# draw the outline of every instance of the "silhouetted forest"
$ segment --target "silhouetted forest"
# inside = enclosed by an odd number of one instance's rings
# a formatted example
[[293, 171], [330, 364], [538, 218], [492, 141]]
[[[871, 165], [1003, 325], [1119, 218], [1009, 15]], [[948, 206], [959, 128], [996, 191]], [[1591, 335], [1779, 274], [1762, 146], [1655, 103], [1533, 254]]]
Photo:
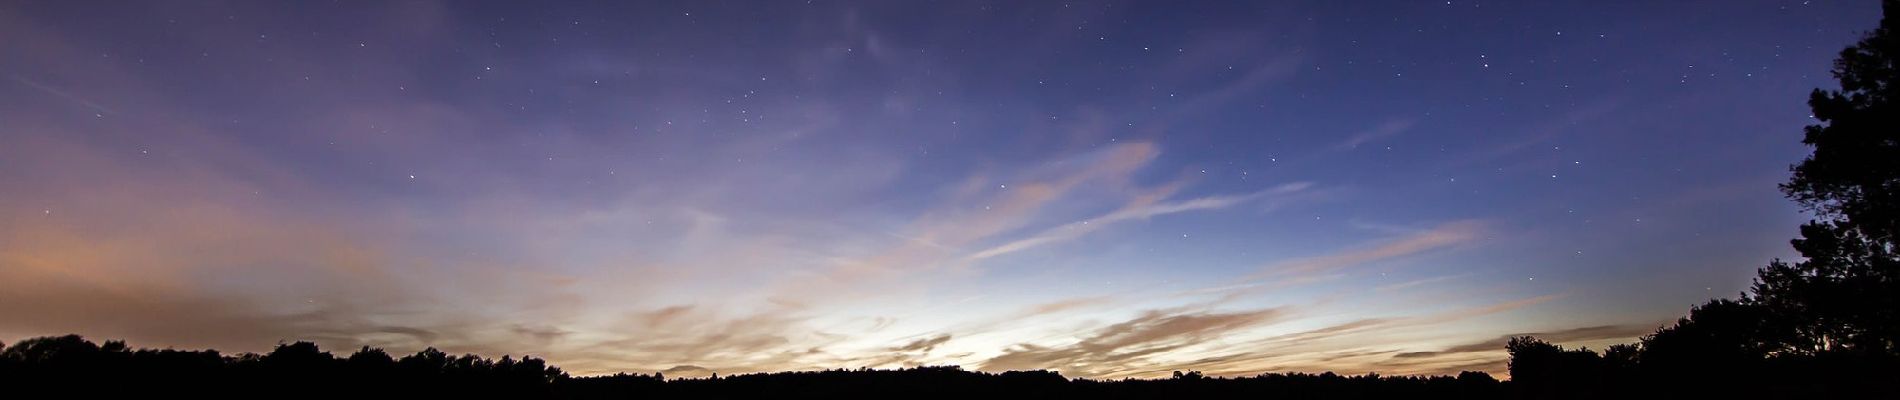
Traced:
[[224, 355], [214, 351], [131, 349], [119, 340], [96, 344], [71, 335], [30, 339], [13, 344], [0, 354], [0, 387], [14, 393], [57, 393], [59, 397], [94, 398], [184, 395], [190, 398], [349, 398], [372, 397], [435, 398], [556, 398], [564, 399], [705, 398], [1153, 398], [1220, 396], [1365, 399], [1378, 398], [1499, 398], [1504, 386], [1487, 374], [1472, 371], [1455, 377], [1416, 377], [1344, 376], [1333, 374], [1264, 374], [1253, 377], [1229, 379], [1203, 377], [1198, 373], [1177, 374], [1174, 379], [1105, 381], [1071, 380], [1048, 371], [975, 372], [953, 367], [926, 367], [896, 370], [840, 370], [736, 375], [691, 379], [666, 379], [661, 375], [623, 374], [575, 378], [537, 358], [493, 360], [474, 355], [451, 356], [432, 348], [399, 358], [367, 346], [345, 357], [334, 356], [305, 341], [280, 345], [267, 354]]
[[[81, 398], [184, 396], [188, 398], [531, 398], [535, 399], [744, 398], [1092, 398], [1104, 399], [1211, 398], [1368, 399], [1650, 398], [1815, 398], [1893, 398], [1897, 395], [1893, 357], [1830, 352], [1799, 356], [1761, 356], [1734, 351], [1733, 342], [1701, 342], [1721, 335], [1682, 337], [1683, 324], [1644, 339], [1644, 344], [1616, 346], [1601, 354], [1584, 350], [1569, 350], [1524, 336], [1510, 342], [1512, 381], [1502, 382], [1483, 372], [1468, 371], [1455, 376], [1400, 376], [1274, 373], [1232, 378], [1206, 377], [1197, 372], [1176, 373], [1173, 378], [1112, 380], [1069, 379], [1050, 371], [975, 372], [953, 367], [925, 367], [895, 370], [839, 370], [750, 374], [668, 380], [659, 373], [576, 377], [533, 357], [489, 359], [474, 355], [449, 355], [432, 348], [399, 358], [366, 346], [347, 356], [333, 355], [308, 342], [281, 344], [266, 354], [225, 355], [213, 350], [132, 349], [119, 340], [96, 344], [74, 335], [36, 338], [15, 343], [0, 352], [0, 387], [10, 392]], [[1696, 309], [1697, 316], [1736, 312], [1738, 303], [1724, 300]], [[1756, 316], [1727, 313], [1723, 318]]]
[[214, 351], [133, 349], [120, 340], [96, 344], [75, 335], [26, 339], [0, 350], [0, 393], [40, 397], [68, 397], [303, 398], [426, 397], [618, 399], [623, 398], [1218, 398], [1706, 398], [1900, 398], [1900, 244], [1900, 107], [1900, 35], [1900, 0], [1885, 0], [1882, 25], [1839, 54], [1832, 70], [1841, 87], [1814, 91], [1807, 102], [1820, 123], [1806, 128], [1803, 140], [1814, 152], [1791, 168], [1793, 175], [1780, 190], [1815, 215], [1791, 242], [1801, 261], [1774, 260], [1760, 270], [1752, 288], [1735, 298], [1712, 299], [1639, 341], [1598, 350], [1566, 348], [1531, 337], [1516, 337], [1508, 342], [1510, 381], [1501, 382], [1482, 371], [1431, 377], [1279, 373], [1242, 377], [1207, 377], [1197, 372], [1178, 372], [1170, 379], [1105, 381], [1066, 378], [1049, 371], [978, 372], [952, 367], [787, 372], [669, 380], [658, 374], [575, 377], [537, 358], [455, 356], [432, 348], [399, 358], [368, 346], [340, 358], [308, 342], [281, 344], [267, 354], [224, 354]]

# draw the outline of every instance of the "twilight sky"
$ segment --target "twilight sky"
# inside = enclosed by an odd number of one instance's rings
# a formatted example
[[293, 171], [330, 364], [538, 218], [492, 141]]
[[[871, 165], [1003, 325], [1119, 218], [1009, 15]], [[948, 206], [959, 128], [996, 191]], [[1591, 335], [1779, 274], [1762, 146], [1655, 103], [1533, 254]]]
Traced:
[[1834, 53], [1878, 22], [1877, 1], [1492, 2], [1454, 1], [1235, 4], [1216, 2], [687, 2], [683, 4], [370, 1], [234, 2], [2, 1], [0, 12], [0, 341], [68, 332], [144, 345], [262, 352], [281, 340], [312, 340], [339, 352], [361, 346], [543, 356], [573, 373], [664, 371], [670, 376], [796, 369], [954, 364], [980, 370], [1053, 369], [1073, 377], [1149, 377], [1189, 368], [1223, 376], [1278, 371], [1404, 374], [1503, 370], [1502, 337], [1530, 332], [1566, 345], [1629, 342], [1710, 297], [1734, 296], [1769, 258], [1792, 256], [1785, 243], [1805, 216], [1774, 189], [1801, 154], [1806, 92], [1833, 84], [1826, 72]]

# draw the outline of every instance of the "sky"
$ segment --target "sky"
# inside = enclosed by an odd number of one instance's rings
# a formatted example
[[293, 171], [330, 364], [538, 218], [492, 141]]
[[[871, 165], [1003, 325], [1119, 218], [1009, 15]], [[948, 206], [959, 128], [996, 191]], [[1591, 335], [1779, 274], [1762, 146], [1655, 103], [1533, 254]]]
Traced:
[[1827, 72], [1834, 54], [1877, 24], [1877, 1], [976, 2], [934, 1], [485, 2], [481, 1], [134, 2], [0, 0], [0, 341], [70, 333], [146, 346], [261, 352], [300, 339], [346, 354], [359, 346], [542, 357], [574, 374], [663, 372], [671, 377], [787, 370], [948, 365], [987, 371], [1049, 369], [1077, 378], [1159, 377], [1183, 369], [1228, 376], [1284, 371], [1401, 374], [1504, 372], [1503, 340], [1522, 333], [1592, 349], [1635, 340], [1709, 298], [1737, 296], [1768, 260], [1795, 256], [1786, 243], [1807, 216], [1774, 187], [1808, 150], [1799, 143], [1810, 89], [1836, 87]]

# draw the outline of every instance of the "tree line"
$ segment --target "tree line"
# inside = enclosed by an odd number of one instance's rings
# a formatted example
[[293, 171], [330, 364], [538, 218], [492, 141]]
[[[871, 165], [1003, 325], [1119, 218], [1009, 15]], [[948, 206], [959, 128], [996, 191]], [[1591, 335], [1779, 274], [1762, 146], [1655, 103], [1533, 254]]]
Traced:
[[1105, 380], [1069, 379], [1050, 371], [977, 372], [952, 366], [761, 373], [667, 380], [661, 373], [573, 376], [534, 357], [490, 359], [475, 355], [450, 355], [432, 348], [398, 358], [376, 348], [364, 347], [346, 356], [333, 355], [308, 342], [280, 344], [268, 353], [227, 355], [211, 350], [132, 349], [119, 340], [97, 344], [74, 335], [26, 339], [0, 350], [0, 393], [29, 394], [23, 398], [138, 398], [155, 396], [193, 398], [430, 398], [594, 399], [911, 398], [1140, 398], [1217, 397], [1365, 399], [1407, 398], [1482, 399], [1503, 398], [1505, 385], [1484, 372], [1468, 372], [1455, 376], [1400, 376], [1275, 373], [1239, 378], [1208, 378], [1197, 372], [1177, 373], [1171, 380]]

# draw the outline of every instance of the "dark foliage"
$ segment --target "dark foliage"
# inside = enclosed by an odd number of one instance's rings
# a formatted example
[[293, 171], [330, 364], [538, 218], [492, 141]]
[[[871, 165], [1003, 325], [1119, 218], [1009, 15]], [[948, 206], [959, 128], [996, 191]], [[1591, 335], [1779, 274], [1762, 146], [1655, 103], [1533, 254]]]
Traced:
[[1718, 299], [1692, 309], [1690, 315], [1641, 339], [1641, 343], [1612, 346], [1600, 354], [1586, 349], [1568, 349], [1527, 336], [1509, 341], [1511, 384], [1508, 395], [1519, 398], [1544, 399], [1630, 398], [1900, 398], [1900, 356], [1860, 351], [1825, 351], [1809, 353], [1777, 353], [1770, 351], [1775, 336], [1767, 309], [1749, 302]]
[[567, 375], [536, 358], [489, 360], [472, 355], [448, 356], [432, 348], [396, 361], [378, 349], [366, 348], [347, 358], [338, 358], [308, 342], [281, 344], [269, 353], [227, 356], [214, 351], [130, 349], [123, 342], [111, 341], [100, 347], [75, 335], [26, 339], [0, 350], [0, 387], [27, 393], [57, 393], [63, 398], [145, 397], [155, 395], [195, 398], [252, 397], [351, 398], [368, 396], [485, 397], [547, 398], [553, 393], [551, 384]]
[[1806, 127], [1804, 143], [1813, 147], [1813, 154], [1792, 167], [1792, 179], [1781, 186], [1785, 194], [1820, 217], [1802, 226], [1792, 245], [1805, 259], [1792, 263], [1776, 260], [1760, 270], [1754, 286], [1738, 300], [1716, 299], [1692, 309], [1688, 316], [1643, 338], [1640, 344], [1613, 347], [1600, 356], [1585, 350], [1568, 350], [1527, 337], [1510, 342], [1511, 370], [1521, 395], [1540, 398], [1651, 397], [1690, 398], [1900, 398], [1900, 256], [1900, 117], [1900, 25], [1900, 0], [1884, 0], [1882, 24], [1854, 46], [1843, 50], [1832, 71], [1841, 88], [1814, 91], [1808, 102], [1819, 124]]
[[575, 378], [534, 358], [492, 360], [472, 355], [452, 356], [431, 348], [396, 360], [379, 349], [365, 347], [346, 357], [337, 357], [308, 342], [282, 344], [267, 354], [222, 355], [215, 351], [133, 350], [117, 340], [99, 346], [77, 335], [27, 339], [0, 350], [0, 387], [15, 393], [58, 393], [61, 398], [163, 397], [168, 398], [436, 398], [585, 399], [672, 398], [689, 399], [790, 398], [1205, 398], [1222, 397], [1351, 399], [1417, 398], [1432, 399], [1500, 399], [1505, 384], [1481, 372], [1466, 372], [1456, 376], [1417, 377], [1347, 376], [1332, 374], [1266, 374], [1241, 378], [1208, 378], [1197, 372], [1178, 373], [1170, 380], [1071, 380], [1049, 371], [973, 372], [954, 367], [925, 367], [897, 370], [839, 370], [735, 375], [715, 378], [667, 380], [658, 375], [622, 374]]
[[1806, 259], [1793, 264], [1777, 261], [1762, 269], [1749, 301], [1767, 309], [1780, 335], [1769, 338], [1772, 351], [1809, 354], [1828, 350], [1892, 354], [1900, 350], [1900, 258], [1896, 258], [1896, 244], [1900, 242], [1900, 103], [1900, 26], [1900, 1], [1885, 0], [1882, 23], [1857, 44], [1842, 51], [1832, 70], [1840, 85], [1839, 90], [1814, 90], [1809, 101], [1814, 117], [1823, 123], [1806, 127], [1804, 143], [1814, 148], [1811, 155], [1792, 167], [1793, 177], [1781, 189], [1792, 199], [1818, 214], [1820, 219], [1804, 225], [1793, 245]]
[[1883, 19], [1880, 25], [1856, 45], [1842, 50], [1831, 71], [1841, 85], [1838, 90], [1815, 90], [1808, 101], [1813, 117], [1824, 123], [1806, 127], [1803, 143], [1813, 147], [1813, 154], [1791, 168], [1794, 176], [1781, 187], [1789, 197], [1843, 227], [1862, 231], [1871, 239], [1891, 246], [1900, 230], [1900, 158], [1893, 157], [1900, 149], [1900, 111], [1895, 102], [1900, 100], [1900, 65], [1894, 64], [1900, 57], [1900, 29], [1894, 25], [1900, 9], [1894, 0], [1883, 0]]

